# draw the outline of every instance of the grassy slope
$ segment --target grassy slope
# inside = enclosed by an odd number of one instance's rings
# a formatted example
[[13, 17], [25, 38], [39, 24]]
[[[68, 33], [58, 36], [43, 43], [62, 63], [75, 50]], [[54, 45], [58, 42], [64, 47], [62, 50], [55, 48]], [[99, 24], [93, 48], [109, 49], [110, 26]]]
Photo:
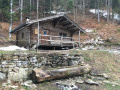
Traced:
[[[93, 69], [97, 69], [98, 72], [107, 73], [109, 76], [110, 74], [110, 81], [115, 82], [113, 81], [118, 82], [120, 83], [120, 56], [109, 53], [106, 51], [101, 51], [91, 50], [89, 51], [71, 51], [71, 53], [75, 54], [75, 53], [79, 54], [78, 53], [83, 55], [85, 60], [85, 62], [89, 63], [93, 68]], [[103, 85], [98, 87], [92, 86], [94, 87], [89, 86], [91, 87], [85, 85], [86, 89], [87, 87], [92, 89], [89, 90], [120, 90], [120, 86], [112, 86], [112, 84], [105, 84]]]
[[111, 76], [111, 80], [116, 80], [120, 81], [120, 56], [109, 53], [106, 51], [99, 51], [95, 50], [91, 50], [89, 51], [83, 51], [77, 52], [75, 53], [79, 53], [83, 55], [86, 62], [90, 64], [91, 65], [93, 65], [91, 66], [99, 71], [107, 73]]

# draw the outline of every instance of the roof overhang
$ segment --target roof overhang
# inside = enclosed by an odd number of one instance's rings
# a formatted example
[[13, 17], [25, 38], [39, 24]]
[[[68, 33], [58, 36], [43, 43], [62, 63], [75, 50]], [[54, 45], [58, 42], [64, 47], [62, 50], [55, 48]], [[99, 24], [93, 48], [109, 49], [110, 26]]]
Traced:
[[15, 33], [15, 32], [20, 30], [22, 28], [26, 26], [28, 26], [38, 22], [44, 22], [50, 20], [57, 20], [57, 24], [59, 21], [60, 24], [67, 28], [67, 30], [74, 31], [79, 31], [79, 30], [84, 33], [85, 33], [85, 30], [84, 30], [73, 21], [67, 16], [64, 14], [59, 14], [61, 15], [56, 15], [43, 18], [34, 20], [31, 20], [27, 22], [22, 24], [10, 32], [11, 33]]

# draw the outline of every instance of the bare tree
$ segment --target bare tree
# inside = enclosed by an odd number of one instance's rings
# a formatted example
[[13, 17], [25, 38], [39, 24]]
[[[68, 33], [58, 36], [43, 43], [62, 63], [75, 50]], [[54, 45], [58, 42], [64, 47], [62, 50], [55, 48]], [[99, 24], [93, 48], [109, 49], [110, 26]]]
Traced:
[[32, 5], [31, 4], [32, 4], [31, 0], [30, 0], [30, 19], [31, 17], [31, 9]]
[[99, 13], [100, 9], [100, 4], [99, 0], [97, 0], [98, 7], [97, 11], [98, 15], [98, 22], [100, 22], [100, 11]]
[[[37, 20], [39, 17], [39, 0], [37, 0]], [[40, 42], [39, 41], [40, 36], [39, 35], [39, 21], [38, 24], [38, 46]]]
[[20, 13], [20, 21], [22, 25], [23, 19], [23, 0], [21, 0], [20, 11], [21, 15]]
[[52, 4], [51, 0], [50, 1], [50, 14], [52, 9]]
[[74, 17], [74, 21], [76, 21], [76, 14], [74, 13], [76, 13], [75, 9], [76, 11], [75, 6], [75, 0], [73, 1], [73, 5]]
[[13, 4], [13, 0], [10, 0], [10, 20], [9, 33], [9, 38], [11, 38], [11, 33], [10, 33], [12, 30], [12, 15], [13, 9], [12, 11]]
[[83, 0], [83, 15], [85, 15], [85, 0]]
[[37, 0], [37, 20], [39, 17], [39, 0]]
[[107, 0], [107, 22], [111, 21], [110, 20], [110, 0]]

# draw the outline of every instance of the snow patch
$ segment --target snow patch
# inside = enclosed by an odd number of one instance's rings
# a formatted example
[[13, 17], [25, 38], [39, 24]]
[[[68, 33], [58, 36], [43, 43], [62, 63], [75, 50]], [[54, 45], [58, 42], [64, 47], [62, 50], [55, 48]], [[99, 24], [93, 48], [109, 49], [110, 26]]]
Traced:
[[[101, 10], [95, 9], [97, 10], [93, 9], [90, 9], [89, 13], [90, 11], [91, 13], [95, 14], [95, 11], [97, 15], [99, 10], [99, 13], [103, 15], [103, 17], [107, 18], [107, 14], [108, 16], [107, 11], [103, 10]], [[114, 18], [113, 16], [114, 20], [120, 20], [120, 18], [119, 14], [115, 13], [114, 14]], [[109, 14], [112, 15], [112, 13]]]
[[88, 33], [92, 33], [94, 29], [86, 29], [84, 30]]
[[14, 46], [9, 46], [7, 47], [0, 47], [0, 51], [15, 51], [18, 50], [24, 51], [28, 50], [22, 47]]

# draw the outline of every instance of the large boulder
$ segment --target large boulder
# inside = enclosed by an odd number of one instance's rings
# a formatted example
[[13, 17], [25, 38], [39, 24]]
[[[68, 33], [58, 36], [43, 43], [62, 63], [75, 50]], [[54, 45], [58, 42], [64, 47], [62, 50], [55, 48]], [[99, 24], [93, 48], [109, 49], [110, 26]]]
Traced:
[[8, 79], [14, 81], [23, 81], [27, 79], [28, 77], [28, 69], [26, 68], [27, 69], [23, 68], [16, 68], [14, 69], [10, 72], [8, 72]]
[[0, 71], [0, 82], [5, 80], [6, 78], [6, 74], [5, 73], [1, 73]]

